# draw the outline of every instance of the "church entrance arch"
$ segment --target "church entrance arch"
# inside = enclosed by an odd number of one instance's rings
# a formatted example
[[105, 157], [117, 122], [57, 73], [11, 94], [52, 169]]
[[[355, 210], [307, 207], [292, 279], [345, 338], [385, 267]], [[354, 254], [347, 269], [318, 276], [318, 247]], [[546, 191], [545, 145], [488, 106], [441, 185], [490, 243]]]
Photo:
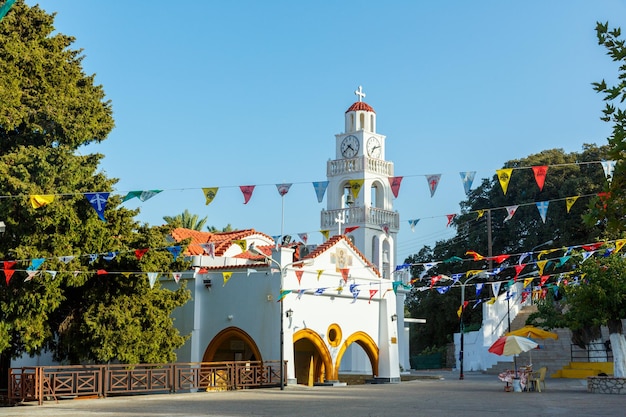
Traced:
[[375, 342], [366, 332], [358, 331], [349, 336], [345, 341], [338, 352], [334, 370], [333, 380], [338, 380], [339, 370], [341, 364], [341, 360], [348, 347], [353, 343], [357, 343], [365, 352], [369, 359], [374, 377], [378, 375], [378, 362], [379, 350]]
[[263, 361], [262, 356], [254, 340], [244, 331], [236, 327], [229, 327], [219, 332], [211, 341], [205, 351], [202, 361], [207, 362], [242, 361]]
[[333, 370], [332, 361], [329, 350], [319, 334], [309, 329], [303, 329], [296, 332], [293, 337], [294, 349], [294, 363], [295, 375], [298, 384], [308, 385], [310, 381], [314, 382], [323, 382], [332, 378]]

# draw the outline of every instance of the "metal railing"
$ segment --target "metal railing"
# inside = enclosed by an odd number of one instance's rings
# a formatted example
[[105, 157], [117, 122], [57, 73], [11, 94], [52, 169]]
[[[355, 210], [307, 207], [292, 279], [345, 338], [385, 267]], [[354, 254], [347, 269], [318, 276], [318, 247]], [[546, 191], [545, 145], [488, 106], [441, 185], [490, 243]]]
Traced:
[[572, 362], [613, 362], [613, 354], [611, 350], [606, 348], [605, 343], [592, 343], [584, 349], [574, 344], [570, 344], [570, 357]]
[[[135, 364], [56, 366], [46, 366], [15, 368], [9, 369], [9, 387], [8, 396], [10, 401], [37, 401], [41, 405], [46, 398], [54, 399], [91, 396], [96, 397], [104, 397], [112, 395], [130, 395], [142, 393], [166, 393], [199, 390], [227, 390], [276, 386], [280, 386], [280, 361], [234, 361], [232, 362], [204, 362], [161, 364]], [[283, 375], [286, 375], [286, 368], [283, 368]], [[282, 365], [286, 367], [286, 360]]]

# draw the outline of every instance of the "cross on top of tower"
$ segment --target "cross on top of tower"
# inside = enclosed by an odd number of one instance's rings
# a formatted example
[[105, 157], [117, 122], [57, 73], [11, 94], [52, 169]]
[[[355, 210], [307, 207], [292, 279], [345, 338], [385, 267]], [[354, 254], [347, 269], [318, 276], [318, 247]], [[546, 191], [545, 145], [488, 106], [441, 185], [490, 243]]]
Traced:
[[365, 98], [366, 94], [362, 92], [362, 86], [360, 86], [359, 85], [358, 90], [355, 91], [355, 95], [359, 96], [359, 102], [362, 102], [364, 96]]

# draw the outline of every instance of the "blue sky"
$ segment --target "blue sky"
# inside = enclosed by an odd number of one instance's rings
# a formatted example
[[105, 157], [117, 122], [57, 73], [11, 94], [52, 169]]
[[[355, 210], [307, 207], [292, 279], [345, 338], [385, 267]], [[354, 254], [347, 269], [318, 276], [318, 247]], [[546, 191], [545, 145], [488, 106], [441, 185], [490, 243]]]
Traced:
[[[163, 225], [162, 217], [190, 210], [217, 227], [253, 228], [270, 235], [281, 234], [281, 200], [274, 184], [294, 183], [284, 202], [284, 232], [288, 234], [309, 233], [309, 243], [321, 243], [320, 214], [327, 202], [318, 203], [311, 182], [326, 180], [326, 160], [335, 158], [335, 134], [343, 132], [344, 112], [357, 98], [353, 91], [362, 84], [366, 101], [377, 111], [378, 132], [387, 135], [386, 158], [395, 163], [395, 174], [405, 177], [393, 207], [400, 212], [401, 230], [398, 236], [398, 263], [427, 244], [453, 236], [454, 231], [446, 226], [446, 214], [457, 213], [464, 194], [459, 171], [477, 171], [475, 184], [492, 175], [506, 161], [557, 147], [569, 152], [581, 150], [583, 143], [605, 144], [611, 126], [598, 120], [604, 103], [591, 87], [591, 82], [615, 78], [617, 67], [597, 44], [594, 28], [597, 20], [625, 28], [626, 2], [614, 0], [508, 1], [316, 1], [124, 1], [26, 0], [56, 14], [55, 29], [77, 38], [74, 47], [84, 49], [84, 72], [95, 75], [113, 105], [116, 126], [107, 140], [84, 151], [105, 154], [102, 169], [110, 176], [120, 179], [115, 192], [160, 189], [164, 192], [143, 203], [136, 199], [124, 204], [142, 209], [138, 221]], [[431, 198], [424, 176], [431, 174], [443, 174], [435, 195]], [[201, 187], [221, 187], [215, 200], [206, 207]], [[251, 201], [245, 206], [239, 185], [257, 185]], [[421, 218], [413, 233], [407, 220]]]

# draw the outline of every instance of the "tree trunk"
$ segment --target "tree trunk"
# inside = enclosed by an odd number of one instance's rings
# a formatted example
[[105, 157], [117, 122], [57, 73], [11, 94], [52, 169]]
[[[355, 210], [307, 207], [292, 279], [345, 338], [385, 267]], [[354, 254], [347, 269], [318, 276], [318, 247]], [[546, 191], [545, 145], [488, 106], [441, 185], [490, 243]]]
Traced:
[[611, 320], [608, 324], [610, 342], [613, 355], [614, 366], [613, 377], [626, 377], [626, 338], [623, 332], [621, 320]]
[[587, 347], [589, 362], [606, 362], [606, 354], [605, 345], [601, 338], [590, 341]]

